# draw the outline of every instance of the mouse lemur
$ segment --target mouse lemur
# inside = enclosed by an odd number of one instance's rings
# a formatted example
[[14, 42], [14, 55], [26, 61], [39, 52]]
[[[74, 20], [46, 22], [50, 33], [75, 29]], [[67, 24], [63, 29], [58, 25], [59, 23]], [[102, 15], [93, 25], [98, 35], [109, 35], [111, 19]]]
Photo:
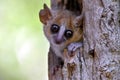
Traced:
[[[40, 10], [39, 16], [40, 20], [44, 25], [44, 33], [48, 40], [50, 44], [50, 46], [56, 55], [57, 56], [63, 59], [64, 60], [63, 52], [65, 48], [69, 48], [67, 47], [72, 43], [79, 42], [83, 40], [83, 34], [82, 21], [83, 19], [81, 15], [78, 15], [80, 16], [74, 14], [72, 11], [64, 10], [52, 10], [51, 8], [51, 10], [46, 6], [48, 5], [44, 4], [44, 9]], [[73, 50], [74, 52], [75, 48], [74, 50], [70, 48], [68, 50], [72, 51]], [[82, 44], [78, 45], [80, 47], [81, 45]]]

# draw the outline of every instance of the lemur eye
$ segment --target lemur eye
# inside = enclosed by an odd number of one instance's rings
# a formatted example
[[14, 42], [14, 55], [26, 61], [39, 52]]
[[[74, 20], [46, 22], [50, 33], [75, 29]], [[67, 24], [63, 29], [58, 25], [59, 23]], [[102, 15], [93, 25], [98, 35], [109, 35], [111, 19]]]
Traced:
[[65, 33], [65, 37], [68, 39], [72, 37], [73, 36], [73, 32], [70, 30], [66, 30]]
[[51, 26], [51, 32], [53, 33], [57, 33], [58, 32], [60, 27], [58, 25], [54, 24]]

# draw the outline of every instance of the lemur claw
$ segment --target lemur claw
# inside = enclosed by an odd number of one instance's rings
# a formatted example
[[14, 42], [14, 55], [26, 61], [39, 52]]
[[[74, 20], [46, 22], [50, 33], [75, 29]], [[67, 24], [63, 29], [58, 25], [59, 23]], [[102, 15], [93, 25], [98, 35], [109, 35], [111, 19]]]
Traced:
[[83, 43], [81, 42], [73, 42], [75, 43], [70, 43], [72, 44], [68, 45], [67, 50], [68, 48], [68, 54], [70, 57], [74, 56], [74, 52], [79, 48], [82, 47]]

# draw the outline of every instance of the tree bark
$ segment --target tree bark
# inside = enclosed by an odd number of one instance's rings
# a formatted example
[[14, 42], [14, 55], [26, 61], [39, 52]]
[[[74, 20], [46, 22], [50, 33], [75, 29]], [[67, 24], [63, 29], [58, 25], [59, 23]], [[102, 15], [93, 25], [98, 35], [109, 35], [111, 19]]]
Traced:
[[[59, 69], [54, 75], [53, 72], [53, 68], [56, 63], [57, 60], [56, 57], [51, 49], [50, 50], [48, 57], [49, 76], [49, 80], [120, 80], [120, 20], [119, 1], [115, 0], [83, 0], [84, 18], [84, 26], [83, 30], [84, 34], [84, 40], [83, 44], [84, 44], [83, 48], [80, 49], [75, 52], [76, 53], [75, 57], [71, 60], [65, 59], [63, 68]], [[58, 7], [58, 1], [61, 1], [59, 0], [51, 0], [51, 5], [52, 9], [57, 9]], [[65, 51], [65, 55], [67, 52], [68, 51]]]

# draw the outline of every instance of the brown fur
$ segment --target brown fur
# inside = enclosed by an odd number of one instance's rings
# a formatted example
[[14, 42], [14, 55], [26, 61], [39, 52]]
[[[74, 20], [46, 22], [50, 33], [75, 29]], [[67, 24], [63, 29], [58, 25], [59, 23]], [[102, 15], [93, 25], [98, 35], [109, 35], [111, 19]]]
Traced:
[[[73, 31], [73, 35], [72, 38], [68, 39], [61, 44], [56, 46], [61, 49], [58, 50], [63, 51], [63, 49], [67, 47], [70, 43], [75, 42], [82, 41], [83, 31], [81, 27], [80, 26], [76, 26], [75, 22], [76, 23], [79, 23], [76, 21], [82, 21], [82, 18], [81, 20], [77, 19], [79, 20], [75, 19], [79, 17], [75, 15], [71, 12], [66, 10], [60, 10], [56, 11], [58, 10], [54, 11], [50, 10], [47, 6], [46, 8], [46, 5], [43, 6], [45, 6], [43, 10], [41, 10], [39, 15], [40, 19], [40, 20], [44, 25], [44, 32], [46, 36], [50, 42], [50, 44], [54, 45], [54, 44], [56, 45], [53, 41], [52, 43], [53, 39], [53, 36], [51, 35], [53, 35], [50, 30], [50, 28], [52, 24], [56, 24], [60, 26], [63, 24], [64, 24], [65, 28], [69, 30], [72, 30]], [[44, 13], [44, 17], [43, 15]]]
[[[82, 40], [82, 31], [83, 31], [81, 27], [76, 28], [76, 27], [73, 22], [76, 18], [76, 16], [72, 14], [70, 13], [72, 12], [66, 11], [56, 11], [56, 14], [59, 15], [54, 18], [54, 16], [51, 20], [49, 25], [54, 24], [54, 23], [60, 26], [64, 21], [66, 23], [65, 27], [66, 25], [66, 29], [68, 29], [73, 30], [74, 34], [72, 38], [71, 38], [65, 42], [66, 45], [70, 44], [70, 43]], [[49, 21], [48, 20], [48, 22], [49, 22]], [[49, 32], [49, 31], [48, 30], [48, 32]], [[51, 35], [52, 35], [52, 34], [51, 33]]]

